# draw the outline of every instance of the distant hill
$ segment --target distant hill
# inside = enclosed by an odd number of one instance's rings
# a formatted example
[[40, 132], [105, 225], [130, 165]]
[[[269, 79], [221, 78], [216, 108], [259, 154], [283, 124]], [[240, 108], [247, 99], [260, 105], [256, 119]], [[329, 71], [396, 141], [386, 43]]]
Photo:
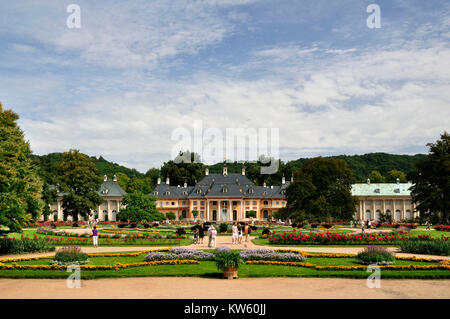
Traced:
[[[385, 177], [390, 170], [400, 170], [407, 174], [415, 170], [414, 163], [422, 159], [426, 156], [425, 154], [407, 155], [399, 155], [384, 153], [368, 153], [370, 154], [358, 155], [347, 155], [331, 156], [326, 158], [334, 158], [346, 161], [354, 176], [358, 181], [363, 182], [367, 180], [367, 178], [371, 171], [376, 170], [380, 172]], [[301, 158], [292, 162], [296, 168], [301, 168], [308, 159], [304, 158]]]
[[[47, 155], [32, 155], [33, 162], [37, 165], [40, 175], [48, 182], [52, 184], [54, 183], [54, 175], [55, 167], [61, 163], [62, 157], [62, 153], [51, 153]], [[121, 172], [131, 178], [136, 177], [142, 178], [144, 175], [135, 169], [131, 169], [115, 163], [107, 161], [101, 155], [98, 159], [95, 157], [90, 157], [92, 161], [96, 166], [98, 170], [99, 175], [102, 176], [106, 175], [110, 178], [112, 178], [114, 174]]]
[[[342, 159], [346, 161], [354, 176], [360, 182], [365, 182], [371, 171], [377, 170], [385, 177], [390, 170], [400, 170], [407, 174], [414, 170], [414, 163], [419, 160], [423, 159], [426, 155], [422, 154], [410, 155], [399, 155], [383, 153], [371, 153], [362, 155], [348, 155], [330, 156], [326, 158]], [[278, 172], [272, 176], [265, 175], [261, 176], [259, 173], [259, 165], [255, 163], [246, 163], [248, 177], [260, 185], [265, 181], [270, 185], [276, 185], [281, 183], [281, 177], [284, 175], [286, 179], [290, 179], [292, 172], [302, 167], [309, 158], [299, 158], [299, 159], [282, 163]], [[131, 178], [144, 178], [145, 175], [136, 170], [109, 161], [100, 156], [99, 158], [93, 157], [91, 159], [98, 169], [100, 176], [107, 175], [110, 179], [115, 174], [122, 173]], [[60, 164], [62, 157], [62, 153], [53, 153], [46, 155], [32, 155], [34, 161], [38, 167], [41, 176], [45, 178], [48, 182], [53, 183], [55, 166]], [[242, 163], [227, 163], [228, 173], [241, 173]], [[208, 166], [211, 173], [222, 173], [223, 162]]]

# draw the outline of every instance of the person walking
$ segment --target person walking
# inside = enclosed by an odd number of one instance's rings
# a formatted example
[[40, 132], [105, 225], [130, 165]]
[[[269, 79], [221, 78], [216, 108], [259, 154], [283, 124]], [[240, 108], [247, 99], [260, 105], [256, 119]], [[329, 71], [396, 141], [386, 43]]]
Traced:
[[198, 232], [199, 238], [199, 244], [203, 244], [204, 232], [204, 225], [202, 222], [199, 229], [199, 234]]
[[210, 248], [216, 247], [216, 241], [217, 231], [214, 226], [211, 227], [210, 238], [211, 238], [209, 247], [212, 247]]
[[232, 227], [232, 244], [238, 244], [239, 236], [238, 230], [237, 223], [233, 223], [235, 224]]
[[372, 229], [371, 228], [372, 223], [370, 219], [368, 222], [368, 229]]
[[430, 230], [430, 225], [431, 225], [429, 220], [427, 220], [426, 223], [426, 230]]
[[353, 226], [353, 220], [351, 220], [350, 223], [350, 228], [354, 227]]
[[361, 230], [363, 234], [364, 232], [364, 228], [365, 224], [364, 221], [361, 220]]
[[238, 224], [238, 244], [241, 244], [242, 242], [242, 232], [243, 234], [242, 225], [240, 224]]
[[199, 242], [199, 232], [198, 228], [195, 228], [194, 233], [194, 244], [198, 244]]
[[246, 244], [248, 242], [249, 232], [249, 227], [248, 223], [246, 223], [244, 228], [245, 240]]
[[96, 226], [94, 226], [92, 232], [93, 244], [96, 249], [98, 246], [98, 230]]

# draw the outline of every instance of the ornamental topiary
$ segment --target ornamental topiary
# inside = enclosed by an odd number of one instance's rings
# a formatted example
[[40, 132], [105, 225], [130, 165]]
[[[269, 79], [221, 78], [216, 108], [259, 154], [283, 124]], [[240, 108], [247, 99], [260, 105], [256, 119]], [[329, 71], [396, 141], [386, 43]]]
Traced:
[[241, 257], [238, 251], [231, 251], [229, 252], [223, 251], [215, 254], [215, 259], [216, 267], [220, 270], [222, 271], [228, 268], [238, 269], [241, 263], [243, 262]]
[[69, 264], [84, 264], [89, 262], [89, 259], [87, 254], [81, 251], [81, 248], [77, 246], [69, 246], [61, 248], [57, 251], [55, 255], [54, 260], [51, 261], [51, 264], [60, 264], [64, 265]]
[[394, 264], [395, 258], [392, 253], [388, 251], [386, 247], [374, 246], [368, 246], [361, 252], [357, 254], [356, 261], [358, 263], [367, 265], [370, 264], [374, 264], [383, 265]]

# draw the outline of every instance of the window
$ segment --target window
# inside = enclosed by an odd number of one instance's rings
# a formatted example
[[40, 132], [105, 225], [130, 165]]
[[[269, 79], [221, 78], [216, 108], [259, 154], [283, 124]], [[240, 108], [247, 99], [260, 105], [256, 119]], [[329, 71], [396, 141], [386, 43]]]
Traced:
[[201, 189], [198, 189], [197, 192], [197, 194], [201, 194], [202, 190], [201, 192]]
[[365, 205], [372, 205], [372, 200], [366, 200], [365, 203]]
[[376, 203], [376, 205], [381, 205], [381, 201], [379, 200], [377, 200]]
[[394, 202], [396, 203], [394, 204], [398, 205], [402, 205], [402, 202], [399, 200], [398, 200]]
[[268, 205], [268, 201], [264, 201], [263, 203], [264, 205]]
[[227, 207], [228, 202], [227, 201], [223, 201], [222, 204], [223, 207]]
[[215, 207], [217, 205], [217, 201], [214, 201], [212, 202]]
[[197, 201], [193, 201], [193, 205], [196, 206], [197, 206]]
[[204, 201], [200, 201], [200, 205], [204, 205]]
[[279, 202], [277, 200], [276, 205], [277, 206], [279, 206]]
[[164, 203], [167, 205], [165, 206], [169, 206], [169, 202]]
[[246, 205], [250, 205], [250, 201], [246, 201]]
[[386, 200], [385, 203], [387, 205], [391, 205], [391, 200]]
[[171, 205], [174, 206], [175, 206], [175, 202], [172, 202]]
[[159, 202], [160, 205], [158, 206], [163, 207], [163, 202]]
[[253, 205], [256, 206], [257, 205], [257, 201], [253, 201]]
[[158, 191], [154, 191], [154, 195], [158, 195]]
[[237, 205], [237, 201], [233, 201], [232, 204], [232, 205], [236, 206], [234, 205]]
[[186, 201], [182, 201], [182, 205], [185, 206], [186, 206], [187, 202]]

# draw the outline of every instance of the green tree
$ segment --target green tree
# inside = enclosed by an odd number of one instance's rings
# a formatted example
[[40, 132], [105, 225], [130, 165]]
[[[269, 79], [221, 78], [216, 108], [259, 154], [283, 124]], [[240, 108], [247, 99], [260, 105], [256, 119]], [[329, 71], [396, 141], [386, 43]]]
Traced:
[[42, 181], [37, 174], [37, 170], [32, 164], [30, 147], [28, 142], [25, 142], [23, 132], [16, 123], [19, 118], [17, 114], [10, 110], [4, 110], [0, 102], [0, 225], [6, 226], [12, 231], [21, 231], [23, 224], [31, 219], [37, 219], [41, 212], [43, 205], [41, 198]]
[[390, 183], [395, 183], [397, 180], [398, 179], [400, 183], [405, 183], [407, 182], [407, 178], [405, 173], [399, 170], [394, 170], [396, 169], [389, 171], [386, 180]]
[[424, 215], [439, 215], [442, 223], [449, 223], [450, 199], [450, 137], [448, 133], [444, 132], [439, 140], [434, 143], [427, 144], [429, 151], [428, 155], [422, 160], [416, 162], [416, 170], [411, 177], [413, 184], [411, 188], [411, 194], [413, 201], [417, 203], [417, 210]]
[[319, 221], [348, 220], [352, 218], [355, 210], [356, 200], [351, 194], [351, 187], [354, 179], [350, 170], [345, 162], [341, 160], [318, 157], [311, 159], [299, 170], [294, 174], [294, 182], [286, 189], [287, 207], [282, 210], [283, 216], [293, 219], [295, 221], [301, 221], [307, 219], [313, 221]]
[[368, 177], [372, 183], [384, 183], [386, 182], [386, 178], [383, 176], [382, 176], [380, 172], [376, 170], [373, 170], [369, 175]]
[[192, 214], [195, 220], [195, 217], [196, 219], [199, 214], [198, 210], [192, 210]]
[[256, 211], [252, 210], [251, 210], [247, 212], [247, 217], [250, 218], [256, 218]]
[[83, 217], [89, 217], [90, 211], [96, 209], [103, 200], [98, 193], [101, 183], [101, 179], [97, 174], [98, 172], [96, 167], [88, 156], [79, 152], [78, 150], [71, 150], [62, 154], [62, 161], [58, 168], [59, 176], [59, 180], [61, 187], [66, 193], [63, 197], [62, 205], [65, 216], [72, 216], [74, 221], [78, 220], [78, 214]]
[[140, 222], [144, 220], [149, 221], [162, 221], [166, 219], [165, 216], [156, 209], [156, 197], [152, 195], [148, 195], [143, 193], [144, 192], [136, 191], [131, 193], [127, 193], [123, 198], [122, 203], [127, 206], [121, 209], [117, 215], [117, 218], [121, 221]]
[[44, 183], [42, 191], [42, 199], [44, 203], [44, 207], [43, 208], [42, 213], [44, 217], [44, 220], [47, 220], [49, 215], [53, 214], [51, 210], [49, 206], [57, 201], [57, 190], [54, 188], [51, 189], [49, 185], [45, 182]]
[[176, 216], [174, 212], [169, 212], [166, 214], [166, 218], [170, 220], [175, 220], [176, 218]]
[[[161, 168], [161, 173], [162, 177], [170, 177], [170, 185], [174, 186], [183, 185], [185, 181], [190, 185], [194, 185], [198, 181], [204, 176], [204, 164], [195, 161], [199, 161], [199, 157], [197, 154], [189, 152], [181, 153], [173, 161], [165, 162]], [[190, 158], [190, 162], [186, 159]]]

